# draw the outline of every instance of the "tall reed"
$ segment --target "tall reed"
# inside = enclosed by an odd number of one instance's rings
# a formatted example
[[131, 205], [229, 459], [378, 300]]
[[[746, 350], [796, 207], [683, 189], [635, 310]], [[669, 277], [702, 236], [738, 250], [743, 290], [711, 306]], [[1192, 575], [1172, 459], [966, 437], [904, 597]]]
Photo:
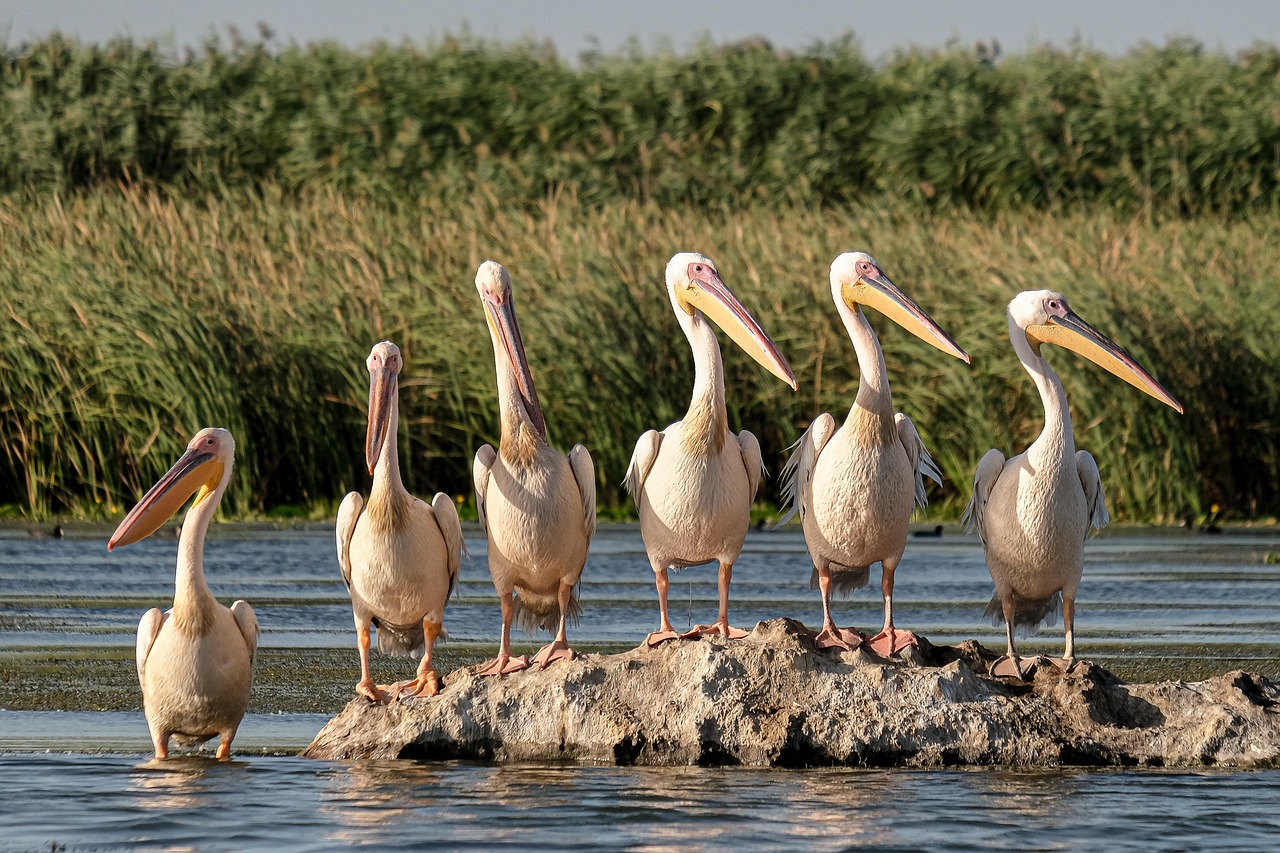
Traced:
[[705, 250], [790, 359], [801, 384], [794, 394], [726, 341], [724, 346], [731, 425], [757, 432], [771, 470], [779, 470], [783, 450], [819, 411], [845, 412], [858, 383], [853, 351], [830, 302], [828, 263], [842, 250], [867, 249], [975, 358], [967, 369], [876, 316], [898, 407], [913, 418], [950, 483], [934, 500], [942, 513], [958, 514], [978, 460], [989, 446], [1015, 453], [1040, 429], [1039, 403], [1007, 340], [1003, 307], [1019, 289], [1050, 287], [1064, 291], [1080, 313], [1125, 346], [1188, 406], [1183, 418], [1065, 351], [1049, 351], [1071, 399], [1079, 444], [1098, 455], [1113, 511], [1120, 519], [1175, 519], [1216, 502], [1240, 517], [1280, 511], [1275, 472], [1280, 469], [1280, 361], [1279, 216], [1156, 222], [1101, 211], [923, 214], [909, 202], [882, 198], [834, 209], [774, 205], [675, 207], [635, 200], [594, 207], [568, 192], [526, 207], [508, 204], [495, 185], [479, 183], [470, 195], [364, 196], [321, 187], [289, 192], [273, 185], [188, 199], [137, 188], [37, 199], [0, 198], [0, 503], [23, 515], [113, 515], [150, 485], [200, 425], [226, 425], [238, 435], [239, 482], [227, 497], [240, 515], [293, 503], [329, 507], [348, 489], [368, 486], [361, 451], [368, 379], [362, 364], [372, 342], [390, 337], [404, 349], [402, 444], [409, 487], [468, 495], [473, 451], [498, 433], [492, 355], [473, 280], [478, 263], [493, 257], [511, 269], [525, 339], [554, 444], [585, 443], [595, 456], [602, 506], [626, 506], [619, 484], [637, 436], [678, 418], [689, 400], [692, 365], [660, 281], [664, 263], [677, 249]]

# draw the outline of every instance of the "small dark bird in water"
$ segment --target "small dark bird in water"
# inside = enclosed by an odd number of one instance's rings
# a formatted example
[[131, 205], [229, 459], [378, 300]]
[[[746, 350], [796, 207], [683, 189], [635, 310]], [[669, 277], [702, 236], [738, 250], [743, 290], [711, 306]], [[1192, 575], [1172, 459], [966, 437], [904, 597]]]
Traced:
[[921, 530], [913, 531], [912, 536], [922, 538], [941, 538], [943, 534], [943, 525], [938, 524], [931, 530]]

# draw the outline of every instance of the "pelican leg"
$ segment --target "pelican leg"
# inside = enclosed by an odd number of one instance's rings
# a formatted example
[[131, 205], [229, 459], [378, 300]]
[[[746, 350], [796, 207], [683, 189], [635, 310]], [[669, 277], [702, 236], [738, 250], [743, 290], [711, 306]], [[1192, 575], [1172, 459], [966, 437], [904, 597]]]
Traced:
[[544, 669], [556, 660], [574, 660], [575, 654], [567, 642], [566, 620], [572, 594], [572, 586], [561, 582], [559, 593], [560, 621], [556, 638], [536, 654], [531, 663], [538, 665], [540, 669]]
[[1075, 663], [1074, 646], [1074, 597], [1068, 597], [1064, 594], [1063, 601], [1064, 639], [1065, 644], [1064, 655], [1061, 661], [1061, 669], [1069, 671]]
[[1006, 656], [993, 663], [990, 671], [991, 675], [1004, 676], [1011, 676], [1020, 679], [1024, 679], [1025, 675], [1015, 649], [1014, 634], [1016, 611], [1014, 600], [1011, 594], [1002, 597], [1001, 604], [1006, 627], [1007, 649]]
[[389, 698], [383, 688], [375, 683], [371, 675], [369, 659], [371, 643], [370, 628], [369, 622], [356, 618], [357, 640], [361, 670], [361, 677], [355, 688], [356, 693], [376, 702], [386, 702]]
[[669, 583], [668, 568], [664, 566], [654, 566], [655, 582], [659, 600], [660, 616], [660, 627], [658, 631], [649, 633], [645, 640], [645, 645], [651, 648], [666, 641], [678, 638], [680, 636], [673, 628], [669, 619], [668, 602]]
[[490, 676], [503, 675], [521, 671], [528, 667], [528, 659], [524, 656], [512, 657], [510, 653], [510, 633], [511, 625], [514, 615], [513, 593], [509, 590], [500, 594], [500, 601], [502, 617], [501, 643], [497, 658], [489, 662], [478, 672], [479, 676]]
[[680, 635], [683, 638], [698, 638], [710, 636], [721, 636], [731, 639], [740, 639], [748, 636], [748, 632], [730, 626], [728, 618], [728, 596], [732, 575], [732, 562], [721, 561], [719, 568], [718, 588], [719, 592], [719, 609], [716, 621], [710, 625], [697, 625], [690, 631]]
[[423, 618], [423, 626], [426, 643], [425, 653], [417, 669], [415, 680], [398, 682], [390, 687], [390, 693], [402, 700], [419, 696], [426, 697], [437, 695], [440, 691], [441, 681], [432, 661], [434, 645], [443, 629], [442, 622]]
[[155, 757], [162, 760], [167, 758], [169, 753], [169, 733], [162, 731], [151, 725], [149, 720], [149, 727], [152, 740]]
[[914, 632], [897, 630], [893, 623], [893, 597], [894, 575], [898, 560], [882, 561], [882, 591], [884, 603], [884, 625], [880, 633], [869, 641], [870, 648], [883, 657], [890, 657], [909, 646], [919, 646]]
[[863, 636], [854, 628], [844, 629], [836, 627], [830, 611], [830, 572], [829, 565], [825, 559], [815, 565], [817, 572], [823, 607], [823, 628], [815, 638], [815, 647], [821, 650], [836, 648], [853, 652], [863, 641]]
[[216, 759], [221, 760], [229, 760], [231, 756], [231, 744], [237, 729], [233, 728], [226, 731], [221, 732], [219, 744], [215, 754]]

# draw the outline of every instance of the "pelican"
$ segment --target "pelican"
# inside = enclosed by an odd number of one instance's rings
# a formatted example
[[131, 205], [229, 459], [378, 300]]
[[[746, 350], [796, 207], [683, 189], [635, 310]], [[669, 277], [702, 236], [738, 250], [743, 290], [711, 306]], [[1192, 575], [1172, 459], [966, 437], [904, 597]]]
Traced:
[[984, 613], [995, 625], [1006, 624], [1007, 654], [991, 669], [996, 674], [1024, 675], [1014, 644], [1015, 630], [1033, 631], [1042, 624], [1053, 624], [1060, 607], [1064, 622], [1064, 668], [1074, 662], [1074, 606], [1083, 566], [1083, 544], [1091, 527], [1098, 531], [1109, 521], [1098, 466], [1091, 453], [1075, 450], [1070, 414], [1064, 390], [1057, 376], [1040, 352], [1044, 343], [1070, 349], [1181, 413], [1184, 408], [1131, 356], [1072, 311], [1062, 293], [1044, 290], [1019, 293], [1008, 305], [1008, 327], [1015, 352], [1040, 393], [1045, 412], [1045, 428], [1025, 452], [1007, 460], [999, 450], [988, 450], [978, 465], [971, 499], [964, 516], [969, 530], [978, 530], [996, 590]]
[[180, 533], [173, 607], [165, 613], [155, 607], [145, 613], [138, 626], [136, 659], [145, 713], [157, 759], [167, 758], [171, 736], [186, 746], [220, 736], [216, 758], [229, 759], [233, 739], [248, 705], [259, 630], [253, 607], [239, 599], [228, 608], [218, 603], [206, 583], [203, 570], [203, 546], [208, 527], [232, 476], [235, 442], [226, 429], [206, 428], [197, 433], [175, 465], [154, 485], [122, 521], [108, 542], [108, 550], [137, 542], [159, 529], [198, 490]]
[[820, 414], [801, 437], [783, 471], [784, 497], [793, 507], [780, 523], [785, 523], [798, 510], [815, 568], [811, 584], [822, 591], [823, 627], [815, 641], [819, 648], [855, 649], [863, 640], [856, 630], [836, 628], [830, 612], [830, 592], [846, 593], [867, 584], [870, 564], [881, 562], [884, 621], [882, 631], [868, 642], [877, 653], [887, 657], [916, 642], [913, 633], [896, 629], [893, 622], [893, 577], [904, 551], [913, 504], [926, 506], [925, 476], [940, 484], [940, 474], [911, 420], [902, 413], [895, 414], [883, 352], [862, 307], [873, 307], [935, 347], [969, 364], [969, 355], [885, 275], [874, 258], [864, 252], [842, 253], [830, 266], [831, 297], [854, 345], [861, 377], [858, 392], [844, 423], [838, 427], [831, 413]]
[[532, 662], [542, 668], [557, 660], [574, 658], [566, 637], [566, 622], [577, 617], [580, 608], [573, 590], [581, 575], [595, 530], [595, 474], [589, 451], [579, 444], [566, 456], [548, 445], [545, 421], [534, 386], [515, 312], [509, 275], [502, 265], [488, 260], [477, 269], [476, 284], [485, 313], [495, 357], [501, 424], [499, 451], [486, 444], [478, 449], [472, 469], [479, 518], [487, 533], [489, 566], [503, 614], [499, 655], [479, 672], [485, 677], [524, 670], [530, 663], [524, 656], [513, 658], [510, 653], [510, 630], [513, 619], [531, 633], [536, 626], [549, 630], [558, 625], [555, 639], [536, 654]]
[[[337, 552], [342, 575], [351, 598], [362, 674], [354, 691], [374, 701], [436, 695], [441, 682], [432, 662], [434, 644], [443, 631], [443, 612], [458, 577], [464, 538], [453, 499], [438, 492], [429, 506], [409, 493], [402, 483], [398, 462], [397, 434], [398, 414], [398, 376], [404, 364], [399, 349], [393, 342], [385, 341], [375, 344], [365, 362], [371, 377], [365, 459], [373, 480], [367, 505], [357, 491], [347, 493], [340, 506], [336, 526]], [[422, 656], [414, 680], [378, 686], [369, 672], [370, 626], [377, 627], [379, 649], [383, 654]]]
[[763, 477], [761, 450], [755, 435], [745, 430], [734, 436], [728, 429], [721, 355], [710, 319], [760, 364], [795, 390], [797, 379], [772, 340], [725, 285], [713, 261], [702, 254], [686, 252], [673, 255], [666, 268], [666, 286], [675, 315], [693, 351], [695, 378], [691, 402], [685, 417], [660, 431], [648, 430], [638, 440], [625, 477], [626, 486], [636, 500], [643, 540], [655, 577], [660, 609], [660, 628], [645, 639], [649, 647], [677, 637], [668, 617], [668, 569], [718, 562], [719, 611], [714, 624], [696, 626], [686, 637], [721, 635], [730, 638], [746, 637], [746, 632], [729, 626], [728, 595], [733, 568], [749, 527], [749, 509]]

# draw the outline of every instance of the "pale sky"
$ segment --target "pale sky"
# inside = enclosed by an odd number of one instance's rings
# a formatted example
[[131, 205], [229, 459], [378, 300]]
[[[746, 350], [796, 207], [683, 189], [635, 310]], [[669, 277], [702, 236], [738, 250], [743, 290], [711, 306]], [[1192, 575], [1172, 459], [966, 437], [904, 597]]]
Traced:
[[719, 43], [760, 36], [779, 48], [796, 49], [852, 32], [869, 58], [881, 58], [894, 49], [914, 45], [935, 48], [954, 38], [963, 44], [998, 39], [1006, 55], [1043, 41], [1062, 46], [1076, 39], [1093, 48], [1117, 54], [1143, 41], [1160, 44], [1175, 36], [1192, 36], [1210, 48], [1235, 52], [1258, 41], [1280, 43], [1280, 15], [1273, 0], [1198, 2], [1189, 0], [1032, 0], [977, 3], [960, 0], [738, 0], [636, 0], [627, 3], [608, 0], [377, 0], [224, 0], [214, 3], [143, 0], [0, 0], [0, 35], [11, 46], [61, 30], [87, 41], [101, 41], [116, 35], [171, 38], [177, 45], [197, 44], [210, 33], [225, 35], [228, 24], [255, 38], [259, 20], [269, 24], [280, 42], [333, 39], [354, 47], [378, 40], [427, 42], [468, 29], [473, 35], [506, 42], [528, 38], [552, 40], [561, 56], [570, 60], [589, 47], [613, 53], [633, 36], [648, 53], [667, 44], [682, 52], [704, 35]]

